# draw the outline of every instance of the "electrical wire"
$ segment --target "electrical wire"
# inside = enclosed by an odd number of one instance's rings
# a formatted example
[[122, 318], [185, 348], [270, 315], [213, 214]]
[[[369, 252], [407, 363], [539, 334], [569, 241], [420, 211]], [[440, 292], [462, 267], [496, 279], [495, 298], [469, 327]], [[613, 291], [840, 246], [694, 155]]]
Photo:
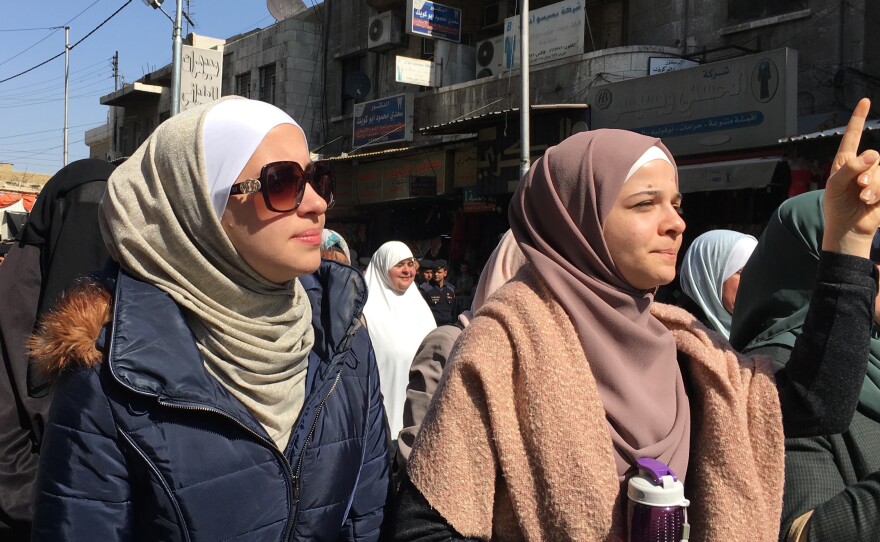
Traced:
[[[72, 50], [119, 13], [134, 0], [129, 0], [108, 17], [74, 44], [68, 47], [68, 51]], [[64, 50], [58, 54], [32, 67], [12, 76], [0, 80], [0, 84], [21, 76], [34, 70], [64, 55]]]

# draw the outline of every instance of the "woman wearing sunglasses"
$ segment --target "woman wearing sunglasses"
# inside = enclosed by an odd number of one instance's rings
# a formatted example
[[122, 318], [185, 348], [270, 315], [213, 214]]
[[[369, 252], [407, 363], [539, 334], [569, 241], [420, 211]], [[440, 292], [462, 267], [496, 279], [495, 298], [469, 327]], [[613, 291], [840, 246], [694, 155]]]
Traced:
[[377, 369], [368, 335], [358, 322], [367, 294], [362, 277], [350, 267], [320, 260], [321, 233], [335, 187], [331, 171], [311, 163], [303, 130], [281, 110], [262, 102], [230, 98], [183, 112], [162, 124], [111, 178], [100, 211], [102, 234], [118, 269], [68, 294], [43, 324], [31, 347], [47, 372], [58, 377], [41, 459], [36, 504], [34, 540], [378, 540], [390, 475], [386, 436]]
[[[774, 542], [778, 539], [784, 472], [783, 435], [833, 433], [849, 426], [866, 366], [873, 298], [877, 288], [877, 270], [867, 258], [873, 233], [880, 224], [880, 156], [876, 151], [854, 154], [869, 107], [866, 99], [857, 110], [840, 153], [844, 166], [828, 180], [825, 201], [826, 227], [820, 275], [811, 309], [824, 316], [821, 325], [798, 337], [800, 352], [775, 376], [768, 358], [741, 356], [719, 335], [681, 309], [653, 302], [656, 288], [673, 280], [685, 225], [675, 162], [658, 139], [618, 129], [578, 133], [546, 151], [523, 178], [510, 203], [511, 229], [528, 263], [487, 301], [460, 336], [410, 454], [398, 501], [397, 540], [627, 540], [627, 498], [664, 503], [655, 493], [626, 489], [640, 459], [666, 463], [684, 485], [692, 541]], [[686, 528], [663, 532], [668, 524], [659, 519], [642, 540], [687, 539]], [[664, 502], [670, 506], [685, 505], [681, 497]], [[672, 476], [662, 483], [670, 489]]]

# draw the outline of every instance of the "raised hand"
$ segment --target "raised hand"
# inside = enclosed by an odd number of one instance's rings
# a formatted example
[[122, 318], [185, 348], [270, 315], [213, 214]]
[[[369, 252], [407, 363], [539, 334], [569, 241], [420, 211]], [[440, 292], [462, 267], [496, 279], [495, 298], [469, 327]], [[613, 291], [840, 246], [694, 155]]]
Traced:
[[868, 150], [858, 155], [858, 149], [867, 116], [870, 109], [870, 101], [864, 97], [857, 105], [848, 124], [832, 166], [831, 175], [827, 182], [824, 201], [824, 212], [826, 224], [823, 240], [823, 250], [850, 254], [868, 258], [870, 251], [871, 241], [880, 224], [880, 154], [874, 150]]

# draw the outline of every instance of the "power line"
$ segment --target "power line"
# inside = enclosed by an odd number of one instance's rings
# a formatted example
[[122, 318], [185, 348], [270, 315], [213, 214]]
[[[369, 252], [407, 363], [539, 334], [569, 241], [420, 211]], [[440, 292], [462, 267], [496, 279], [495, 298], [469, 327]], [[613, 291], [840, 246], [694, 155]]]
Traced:
[[[15, 93], [0, 93], [0, 102], [18, 99], [33, 99], [52, 95], [63, 92], [63, 87], [59, 85], [55, 85], [38, 89], [34, 89], [30, 91], [23, 91]], [[102, 67], [97, 70], [91, 72], [79, 78], [69, 80], [71, 87], [76, 87], [79, 83], [97, 81], [112, 78], [112, 75], [99, 76], [100, 73], [106, 70], [106, 67]]]
[[[128, 1], [88, 33], [82, 38], [68, 48], [68, 50], [72, 50], [119, 13], [123, 9], [129, 5], [134, 0], [128, 0]], [[19, 73], [1, 80], [0, 83], [3, 83], [21, 76], [42, 66], [63, 55], [65, 51], [63, 51], [58, 54], [30, 68]]]
[[[64, 79], [64, 75], [61, 75], [43, 80], [25, 84], [20, 86], [7, 89], [7, 92], [16, 92], [20, 90], [52, 82], [60, 79]], [[86, 71], [106, 62], [108, 60], [102, 60], [93, 64], [79, 68], [70, 72], [71, 75]]]
[[57, 27], [39, 27], [37, 28], [33, 28], [11, 29], [0, 29], [0, 32], [6, 33], [7, 32], [15, 32], [30, 31], [47, 30], [51, 30], [59, 28]]
[[[17, 137], [39, 134], [52, 132], [61, 130], [59, 127], [54, 129], [44, 130], [26, 133], [8, 135], [4, 136], [0, 136], [0, 139], [7, 139]], [[98, 123], [79, 124], [81, 125], [70, 126], [69, 128], [76, 128], [88, 126], [93, 127], [99, 126], [105, 122], [103, 121]]]
[[[65, 98], [61, 97], [56, 99], [49, 99], [42, 101], [20, 105], [14, 105], [0, 106], [0, 109], [22, 108], [43, 105], [50, 103], [61, 101]], [[112, 92], [112, 89], [108, 88], [108, 89], [97, 92], [88, 93], [69, 97], [69, 100], [100, 96]]]

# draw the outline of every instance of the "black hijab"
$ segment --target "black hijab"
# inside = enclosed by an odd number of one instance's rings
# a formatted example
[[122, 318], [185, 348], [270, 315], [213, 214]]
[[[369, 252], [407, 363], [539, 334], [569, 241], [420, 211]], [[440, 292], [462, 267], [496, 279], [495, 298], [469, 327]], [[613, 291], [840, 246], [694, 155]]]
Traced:
[[103, 266], [109, 255], [102, 240], [97, 220], [98, 205], [103, 195], [107, 180], [115, 167], [106, 161], [95, 159], [83, 159], [72, 163], [62, 169], [49, 180], [37, 199], [21, 235], [20, 244], [37, 247], [40, 251], [40, 270], [42, 284], [38, 305], [38, 317], [51, 308], [61, 292], [77, 278]]
[[102, 267], [108, 257], [98, 226], [98, 206], [113, 166], [100, 160], [88, 159], [71, 163], [50, 179], [37, 199], [19, 242], [10, 251], [0, 268], [0, 363], [4, 370], [0, 370], [0, 540], [28, 540], [39, 448], [49, 405], [49, 388], [28, 366], [27, 342], [42, 314], [50, 309], [62, 291], [78, 278]]

